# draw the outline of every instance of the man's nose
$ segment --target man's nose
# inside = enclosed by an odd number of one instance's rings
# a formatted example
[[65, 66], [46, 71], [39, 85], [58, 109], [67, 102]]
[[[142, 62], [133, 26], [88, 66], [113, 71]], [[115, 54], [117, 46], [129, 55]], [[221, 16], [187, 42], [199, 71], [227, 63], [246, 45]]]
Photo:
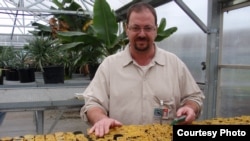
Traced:
[[146, 33], [144, 29], [142, 27], [138, 33], [140, 35], [144, 35], [144, 37]]

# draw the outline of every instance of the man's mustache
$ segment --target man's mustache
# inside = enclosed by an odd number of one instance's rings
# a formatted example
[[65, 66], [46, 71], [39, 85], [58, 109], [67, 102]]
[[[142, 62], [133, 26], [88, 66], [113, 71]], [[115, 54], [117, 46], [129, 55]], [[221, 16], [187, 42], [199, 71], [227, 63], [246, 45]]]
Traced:
[[139, 37], [135, 39], [137, 40], [135, 41], [148, 41], [148, 39], [144, 37]]

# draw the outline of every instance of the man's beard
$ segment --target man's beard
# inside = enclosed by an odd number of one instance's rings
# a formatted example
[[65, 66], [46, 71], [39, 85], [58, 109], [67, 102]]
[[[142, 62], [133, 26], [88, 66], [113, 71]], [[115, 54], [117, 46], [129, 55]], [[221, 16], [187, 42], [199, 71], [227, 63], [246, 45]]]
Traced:
[[[148, 39], [146, 38], [138, 37], [135, 41], [134, 47], [136, 48], [134, 49], [140, 52], [143, 52], [149, 50], [150, 46], [148, 42]], [[147, 43], [147, 45], [143, 48], [138, 47], [136, 43], [136, 41], [146, 41]]]

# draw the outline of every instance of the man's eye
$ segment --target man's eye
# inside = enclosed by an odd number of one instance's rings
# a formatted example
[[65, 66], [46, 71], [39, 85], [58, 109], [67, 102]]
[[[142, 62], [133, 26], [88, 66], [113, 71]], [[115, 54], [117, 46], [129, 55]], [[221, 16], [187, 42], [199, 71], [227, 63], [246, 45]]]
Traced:
[[139, 31], [141, 29], [138, 27], [133, 27], [132, 29], [135, 31]]
[[145, 26], [144, 31], [151, 31], [153, 29], [150, 27], [146, 27]]

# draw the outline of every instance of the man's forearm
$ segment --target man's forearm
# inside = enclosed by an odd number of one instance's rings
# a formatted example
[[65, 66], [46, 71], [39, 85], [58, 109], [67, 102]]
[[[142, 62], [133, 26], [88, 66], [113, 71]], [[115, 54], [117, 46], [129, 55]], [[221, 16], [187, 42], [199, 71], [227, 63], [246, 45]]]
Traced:
[[94, 107], [90, 109], [87, 111], [87, 117], [90, 123], [93, 124], [94, 124], [98, 121], [104, 118], [108, 118], [108, 116], [104, 113], [102, 109], [98, 107]]

